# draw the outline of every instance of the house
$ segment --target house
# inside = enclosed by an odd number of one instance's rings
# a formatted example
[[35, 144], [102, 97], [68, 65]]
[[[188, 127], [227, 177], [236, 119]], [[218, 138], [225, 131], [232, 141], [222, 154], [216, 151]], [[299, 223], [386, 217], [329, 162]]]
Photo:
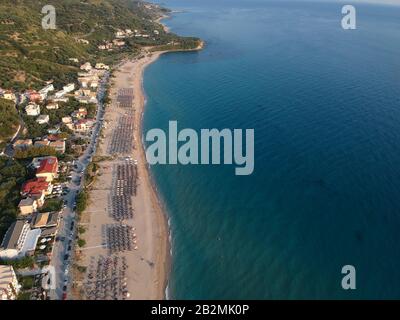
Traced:
[[104, 64], [105, 63], [96, 63], [95, 68], [99, 70], [109, 70], [110, 68], [109, 66]]
[[50, 143], [51, 142], [46, 139], [43, 140], [41, 140], [35, 141], [34, 146], [37, 147], [44, 147], [49, 146]]
[[32, 228], [50, 228], [57, 227], [59, 222], [60, 216], [61, 215], [57, 212], [48, 212], [44, 213], [37, 213], [32, 220], [31, 225]]
[[61, 126], [57, 125], [53, 128], [51, 128], [46, 131], [50, 134], [56, 134], [60, 133], [60, 127]]
[[50, 84], [48, 85], [39, 91], [39, 93], [43, 93], [47, 95], [50, 92], [55, 90], [53, 84]]
[[76, 58], [69, 58], [68, 60], [75, 63], [79, 63], [79, 60]]
[[25, 94], [29, 99], [32, 102], [41, 102], [42, 100], [42, 95], [38, 92], [35, 90], [27, 90]]
[[47, 124], [49, 121], [49, 115], [39, 115], [39, 116], [36, 120], [37, 123], [40, 124]]
[[50, 103], [46, 105], [46, 109], [51, 110], [57, 110], [59, 107], [58, 103], [53, 102], [51, 103]]
[[73, 118], [81, 119], [86, 117], [87, 115], [87, 109], [85, 108], [79, 108], [78, 110], [73, 112], [71, 115]]
[[65, 116], [67, 117], [62, 117], [62, 123], [66, 124], [71, 123], [72, 123], [72, 118], [69, 116]]
[[0, 265], [0, 300], [16, 300], [20, 291], [21, 285], [19, 285], [17, 277], [14, 270], [13, 266], [9, 265]]
[[71, 92], [75, 89], [75, 85], [72, 83], [70, 83], [63, 87], [63, 91], [66, 93], [70, 93]]
[[76, 121], [74, 125], [75, 132], [86, 133], [92, 128], [94, 121], [90, 119], [81, 119], [77, 121]]
[[35, 178], [25, 182], [22, 186], [21, 193], [22, 196], [27, 197], [34, 197], [39, 196], [39, 197], [44, 193], [45, 196], [51, 194], [53, 189], [52, 183], [48, 182], [47, 182], [45, 178]]
[[29, 223], [25, 220], [16, 220], [10, 227], [7, 231], [4, 237], [0, 247], [0, 258], [7, 259], [14, 259], [22, 257], [33, 253], [36, 247], [37, 241], [41, 233], [40, 229], [36, 230], [31, 230]]
[[65, 103], [69, 101], [69, 97], [68, 96], [54, 97], [56, 96], [52, 97], [52, 100], [55, 102], [63, 102]]
[[51, 182], [56, 178], [58, 177], [58, 159], [55, 157], [47, 157], [41, 161], [40, 166], [37, 170], [36, 173], [36, 177], [40, 178], [41, 177], [47, 178], [46, 179], [46, 181]]
[[63, 90], [59, 90], [61, 91], [57, 91], [55, 94], [55, 97], [56, 99], [61, 98], [67, 93]]
[[38, 169], [40, 166], [42, 161], [49, 158], [54, 158], [50, 156], [45, 156], [47, 157], [39, 157], [33, 158], [31, 164], [30, 162], [29, 166], [34, 169]]
[[36, 116], [40, 115], [40, 106], [33, 102], [33, 103], [28, 104], [25, 108], [25, 111], [28, 116]]
[[56, 140], [58, 141], [54, 141], [50, 142], [49, 146], [53, 148], [58, 152], [62, 154], [64, 154], [66, 149], [66, 144], [64, 140]]
[[5, 90], [3, 93], [3, 98], [7, 100], [10, 100], [16, 102], [16, 95], [10, 90]]
[[15, 151], [16, 150], [21, 150], [26, 149], [32, 146], [33, 144], [31, 139], [24, 139], [26, 140], [18, 139], [20, 140], [16, 140], [13, 145]]
[[82, 70], [89, 71], [92, 69], [91, 63], [90, 65], [90, 62], [86, 62], [86, 63], [80, 66], [81, 71]]
[[29, 198], [25, 198], [20, 201], [18, 205], [21, 215], [23, 215], [23, 216], [31, 214], [37, 211], [38, 205], [37, 201], [34, 199], [30, 197]]

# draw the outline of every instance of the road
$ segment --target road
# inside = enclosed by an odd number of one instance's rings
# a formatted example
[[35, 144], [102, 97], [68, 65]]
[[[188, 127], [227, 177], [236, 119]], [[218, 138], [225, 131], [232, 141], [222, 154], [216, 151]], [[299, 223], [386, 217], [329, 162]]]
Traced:
[[[97, 140], [100, 134], [101, 129], [103, 125], [104, 110], [104, 106], [101, 101], [105, 94], [105, 87], [108, 81], [109, 75], [107, 71], [100, 83], [97, 96], [99, 100], [96, 117], [96, 121], [91, 134], [90, 142], [82, 155], [74, 161], [75, 168], [73, 167], [71, 171], [72, 178], [68, 184], [69, 191], [64, 197], [64, 206], [58, 232], [57, 237], [62, 240], [54, 242], [54, 244], [50, 266], [54, 268], [55, 276], [51, 277], [56, 281], [49, 286], [52, 287], [49, 294], [51, 300], [56, 300], [63, 299], [64, 292], [68, 292], [69, 287], [71, 283], [70, 278], [70, 267], [73, 263], [73, 254], [77, 236], [77, 227], [76, 214], [74, 210], [77, 194], [82, 190], [84, 182], [83, 179], [84, 172], [96, 151]], [[62, 290], [65, 285], [68, 290]]]

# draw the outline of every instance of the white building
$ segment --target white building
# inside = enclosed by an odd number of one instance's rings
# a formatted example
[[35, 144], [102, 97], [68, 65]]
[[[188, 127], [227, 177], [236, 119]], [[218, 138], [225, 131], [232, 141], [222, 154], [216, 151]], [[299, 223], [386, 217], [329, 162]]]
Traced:
[[64, 96], [66, 92], [63, 90], [61, 90], [55, 93], [55, 98], [60, 98]]
[[59, 107], [58, 103], [53, 102], [51, 103], [50, 103], [46, 105], [46, 109], [51, 110], [55, 110], [59, 108]]
[[72, 83], [70, 83], [63, 87], [63, 91], [66, 93], [72, 92], [75, 88], [75, 85]]
[[43, 125], [41, 124], [45, 124], [49, 123], [49, 115], [39, 115], [39, 116], [36, 120], [37, 123]]
[[36, 116], [40, 115], [40, 106], [35, 103], [29, 103], [25, 108], [26, 114], [29, 116]]
[[30, 224], [25, 220], [16, 220], [10, 227], [7, 231], [0, 246], [0, 258], [9, 259], [13, 259], [17, 258], [22, 255], [22, 250], [27, 239], [27, 236], [30, 230]]
[[80, 66], [81, 71], [82, 70], [89, 71], [92, 69], [91, 63], [90, 65], [90, 62], [86, 62], [86, 63]]
[[20, 291], [21, 286], [19, 284], [16, 275], [12, 266], [4, 265], [0, 265], [0, 300], [16, 300], [18, 295]]

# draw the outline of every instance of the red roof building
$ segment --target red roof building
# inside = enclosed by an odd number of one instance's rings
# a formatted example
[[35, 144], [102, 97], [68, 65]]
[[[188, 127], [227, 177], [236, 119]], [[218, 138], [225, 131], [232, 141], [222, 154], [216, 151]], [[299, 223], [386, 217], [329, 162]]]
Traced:
[[42, 160], [39, 167], [36, 172], [36, 177], [38, 178], [42, 177], [46, 178], [46, 181], [49, 182], [53, 181], [57, 176], [58, 170], [58, 159], [55, 157], [49, 157]]
[[43, 177], [39, 177], [41, 178], [35, 178], [31, 180], [26, 181], [22, 186], [21, 195], [25, 197], [36, 197], [36, 196], [40, 197], [43, 193], [46, 195], [50, 194], [52, 190], [52, 186], [51, 183], [47, 182], [45, 178]]

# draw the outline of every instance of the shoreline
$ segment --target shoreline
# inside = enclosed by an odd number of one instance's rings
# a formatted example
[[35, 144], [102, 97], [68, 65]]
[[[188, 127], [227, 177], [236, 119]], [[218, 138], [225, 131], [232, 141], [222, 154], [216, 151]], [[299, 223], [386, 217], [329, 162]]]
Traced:
[[[185, 50], [148, 51], [153, 48], [143, 48], [141, 58], [135, 57], [124, 60], [117, 64], [110, 80], [110, 92], [111, 104], [106, 108], [105, 115], [106, 126], [103, 139], [99, 143], [96, 157], [109, 156], [108, 148], [120, 118], [129, 112], [133, 110], [133, 133], [134, 149], [130, 153], [116, 154], [110, 159], [99, 162], [99, 174], [90, 191], [90, 202], [81, 225], [87, 225], [88, 229], [84, 236], [86, 243], [85, 247], [80, 251], [81, 258], [80, 263], [89, 268], [93, 260], [108, 254], [107, 248], [103, 245], [104, 239], [100, 230], [105, 226], [116, 223], [109, 214], [107, 200], [113, 187], [114, 167], [119, 164], [123, 163], [123, 158], [130, 157], [137, 161], [137, 193], [132, 198], [134, 217], [130, 220], [124, 220], [123, 223], [134, 228], [135, 236], [137, 233], [138, 248], [132, 251], [119, 253], [119, 256], [126, 258], [129, 266], [126, 276], [127, 287], [131, 297], [127, 299], [154, 300], [166, 299], [171, 262], [171, 252], [169, 220], [167, 209], [158, 190], [153, 176], [146, 159], [143, 126], [143, 118], [147, 100], [144, 88], [144, 70], [162, 55], [170, 52], [202, 50], [205, 42], [201, 42], [197, 48]], [[132, 107], [120, 107], [117, 102], [118, 92], [122, 89], [133, 90]]]

